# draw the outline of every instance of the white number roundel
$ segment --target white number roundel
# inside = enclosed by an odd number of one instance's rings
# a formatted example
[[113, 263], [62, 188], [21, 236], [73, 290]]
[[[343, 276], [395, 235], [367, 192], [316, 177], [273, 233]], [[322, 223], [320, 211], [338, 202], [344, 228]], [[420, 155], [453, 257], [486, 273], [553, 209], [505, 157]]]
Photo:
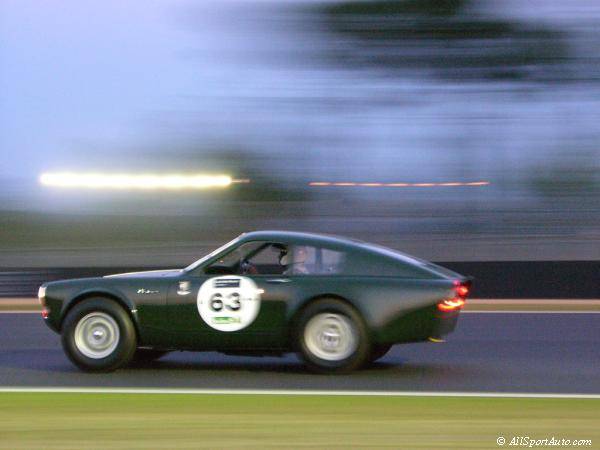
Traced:
[[201, 317], [209, 326], [217, 330], [228, 332], [240, 330], [251, 324], [257, 316], [260, 309], [261, 292], [250, 278], [232, 275], [226, 275], [209, 279], [203, 283], [198, 293], [197, 302], [197, 307]]

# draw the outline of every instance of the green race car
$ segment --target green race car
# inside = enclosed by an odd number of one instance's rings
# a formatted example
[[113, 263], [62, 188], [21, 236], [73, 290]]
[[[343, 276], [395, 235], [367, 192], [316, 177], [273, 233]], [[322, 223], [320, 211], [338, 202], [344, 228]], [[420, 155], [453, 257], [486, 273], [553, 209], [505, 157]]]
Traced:
[[51, 329], [61, 334], [64, 350], [74, 364], [85, 371], [110, 371], [126, 365], [133, 359], [155, 359], [170, 351], [217, 351], [229, 354], [260, 355], [281, 355], [288, 352], [298, 352], [311, 370], [322, 372], [344, 372], [356, 369], [383, 356], [395, 344], [430, 340], [438, 341], [455, 328], [460, 311], [470, 290], [471, 280], [447, 269], [387, 248], [353, 240], [308, 233], [273, 231], [245, 233], [184, 269], [139, 272], [45, 283], [39, 291], [43, 319]]

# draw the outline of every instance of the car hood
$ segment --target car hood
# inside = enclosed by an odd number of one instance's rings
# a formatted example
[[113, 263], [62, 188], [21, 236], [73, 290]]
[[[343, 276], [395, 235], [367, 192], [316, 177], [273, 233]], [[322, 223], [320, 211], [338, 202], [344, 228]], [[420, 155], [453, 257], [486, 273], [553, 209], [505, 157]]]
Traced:
[[148, 271], [132, 272], [116, 274], [107, 275], [103, 278], [146, 278], [150, 277], [154, 278], [161, 277], [172, 277], [181, 274], [182, 270], [180, 269], [172, 269], [170, 270], [156, 270]]

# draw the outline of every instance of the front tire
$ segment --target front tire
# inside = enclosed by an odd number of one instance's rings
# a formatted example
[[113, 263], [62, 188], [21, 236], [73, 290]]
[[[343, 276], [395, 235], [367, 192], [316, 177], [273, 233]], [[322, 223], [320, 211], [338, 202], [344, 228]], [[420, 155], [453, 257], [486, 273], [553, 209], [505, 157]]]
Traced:
[[321, 299], [311, 304], [301, 312], [298, 320], [295, 334], [299, 352], [308, 367], [315, 372], [326, 373], [345, 373], [360, 368], [369, 359], [370, 341], [366, 326], [361, 316], [353, 307], [338, 299]]
[[136, 334], [134, 326], [126, 311], [115, 300], [99, 297], [95, 297], [83, 301], [75, 305], [68, 313], [63, 323], [61, 340], [64, 350], [71, 361], [82, 370], [90, 372], [108, 372], [113, 371], [127, 364], [133, 356], [136, 349]]

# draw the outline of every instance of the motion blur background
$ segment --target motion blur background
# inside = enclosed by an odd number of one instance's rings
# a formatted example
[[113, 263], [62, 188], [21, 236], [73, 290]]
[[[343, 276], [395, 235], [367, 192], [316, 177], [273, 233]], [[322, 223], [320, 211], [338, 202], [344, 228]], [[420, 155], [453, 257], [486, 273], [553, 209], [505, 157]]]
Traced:
[[[103, 2], [3, 0], [0, 6], [0, 267], [147, 266], [183, 266], [243, 231], [259, 229], [289, 229], [341, 234], [380, 243], [435, 261], [598, 260], [600, 252], [600, 4], [594, 0], [515, 0], [294, 1], [203, 1]], [[162, 191], [76, 190], [40, 186], [40, 173], [66, 170], [78, 172], [175, 173], [225, 174], [251, 182], [214, 190]], [[310, 182], [415, 183], [423, 186], [314, 186]], [[435, 183], [475, 183], [479, 185], [440, 186]]]

